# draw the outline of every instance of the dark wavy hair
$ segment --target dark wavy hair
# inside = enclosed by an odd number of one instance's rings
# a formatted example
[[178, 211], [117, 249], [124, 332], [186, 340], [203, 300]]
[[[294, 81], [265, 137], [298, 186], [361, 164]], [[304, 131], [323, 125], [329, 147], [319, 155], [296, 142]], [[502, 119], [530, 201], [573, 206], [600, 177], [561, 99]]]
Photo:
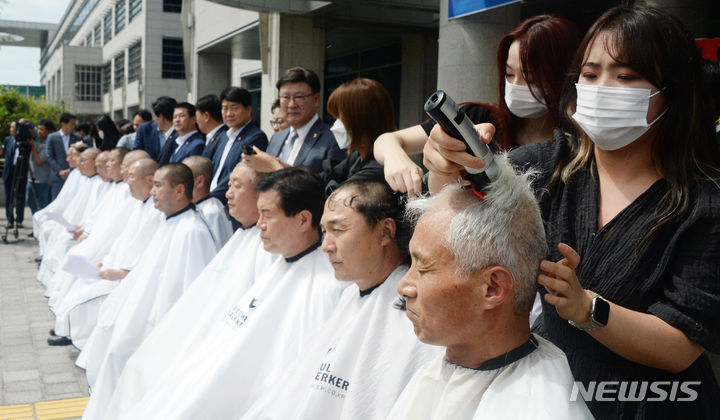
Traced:
[[[709, 168], [716, 170], [720, 165], [720, 152], [714, 136], [712, 108], [703, 77], [700, 59], [693, 36], [678, 19], [662, 10], [645, 6], [619, 6], [609, 10], [598, 19], [589, 30], [582, 42], [569, 73], [561, 106], [566, 111], [563, 116], [567, 124], [574, 124], [571, 117], [574, 112], [577, 95], [575, 87], [588, 47], [602, 34], [607, 34], [605, 48], [614, 60], [631, 68], [659, 89], [663, 87], [668, 106], [666, 114], [656, 122], [656, 134], [652, 147], [652, 157], [656, 168], [668, 184], [668, 189], [658, 206], [657, 214], [648, 227], [643, 242], [662, 226], [682, 220], [689, 210], [691, 180], [696, 179], [712, 179]], [[576, 170], [594, 164], [593, 142], [575, 125], [574, 129], [579, 135], [572, 137], [572, 150], [567, 162], [561, 164], [554, 175], [552, 184], [560, 179], [566, 182]]]
[[411, 229], [407, 220], [404, 216], [405, 205], [402, 195], [395, 193], [384, 181], [370, 180], [352, 180], [341, 184], [328, 198], [328, 206], [330, 207], [338, 193], [342, 191], [349, 191], [350, 197], [341, 203], [362, 215], [369, 226], [373, 228], [382, 220], [389, 218], [395, 222], [396, 230], [393, 240], [401, 252], [403, 258], [407, 258], [409, 254], [409, 242], [411, 234]]
[[[504, 100], [505, 88], [506, 65], [510, 45], [517, 40], [520, 48], [520, 59], [524, 79], [541, 93], [542, 97], [535, 98], [548, 106], [548, 113], [556, 128], [560, 126], [560, 105], [562, 89], [567, 70], [570, 65], [581, 39], [581, 32], [574, 23], [562, 16], [546, 14], [532, 17], [524, 21], [516, 28], [501, 39], [497, 50], [498, 86], [499, 91], [498, 106], [507, 124], [503, 142], [513, 141], [513, 144], [502, 144], [503, 149], [514, 148], [515, 130], [518, 118], [511, 113]], [[535, 97], [535, 91], [530, 91]]]

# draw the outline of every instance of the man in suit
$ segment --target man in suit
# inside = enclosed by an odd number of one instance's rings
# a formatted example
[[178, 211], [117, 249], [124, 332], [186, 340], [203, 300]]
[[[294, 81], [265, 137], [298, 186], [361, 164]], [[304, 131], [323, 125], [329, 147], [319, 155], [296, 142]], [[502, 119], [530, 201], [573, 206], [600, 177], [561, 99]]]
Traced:
[[212, 159], [220, 139], [224, 133], [229, 129], [223, 122], [222, 113], [222, 108], [220, 100], [216, 95], [206, 95], [198, 100], [196, 104], [196, 121], [200, 131], [205, 134], [205, 149], [202, 156]]
[[14, 169], [16, 161], [17, 144], [15, 138], [17, 126], [17, 121], [15, 120], [11, 122], [9, 130], [10, 132], [8, 136], [4, 139], [3, 150], [3, 154], [5, 157], [5, 163], [3, 168], [2, 177], [4, 183], [6, 210], [6, 217], [8, 221], [7, 228], [12, 228], [14, 221], [14, 215], [12, 206], [10, 205], [12, 197], [12, 192], [14, 176]]
[[228, 129], [222, 137], [216, 141], [217, 145], [211, 159], [213, 164], [214, 170], [213, 178], [211, 182], [211, 194], [226, 204], [228, 199], [224, 196], [228, 188], [229, 177], [236, 164], [242, 160], [242, 149], [244, 145], [253, 146], [258, 150], [264, 151], [268, 145], [267, 137], [261, 130], [254, 125], [251, 119], [252, 103], [251, 95], [246, 89], [238, 87], [228, 87], [220, 95], [222, 119]]
[[[274, 134], [271, 139], [267, 150], [268, 154], [278, 158], [282, 162], [295, 166], [305, 166], [316, 172], [320, 172], [322, 168], [322, 162], [327, 159], [338, 161], [345, 159], [346, 155], [339, 147], [328, 125], [318, 117], [320, 80], [314, 71], [298, 67], [288, 69], [278, 81], [276, 85], [279, 91], [280, 106], [290, 127]], [[255, 170], [262, 171], [262, 167]]]
[[187, 157], [195, 155], [201, 155], [205, 147], [205, 143], [197, 129], [194, 105], [183, 101], [175, 106], [173, 118], [173, 128], [178, 135], [174, 140], [166, 141], [161, 151], [158, 162], [161, 166], [167, 163], [176, 163], [180, 162]]
[[144, 123], [138, 126], [134, 145], [132, 149], [140, 149], [144, 150], [149, 154], [151, 158], [157, 161], [163, 146], [167, 140], [174, 139], [178, 135], [173, 128], [173, 116], [175, 107], [177, 104], [176, 100], [170, 97], [162, 96], [157, 99], [152, 105], [152, 109], [155, 116], [154, 121]]
[[51, 169], [50, 181], [51, 187], [51, 201], [55, 199], [59, 193], [70, 172], [69, 166], [66, 160], [67, 152], [68, 148], [74, 143], [83, 139], [74, 132], [76, 121], [75, 115], [68, 113], [63, 113], [60, 117], [60, 131], [48, 135], [47, 146], [48, 158]]

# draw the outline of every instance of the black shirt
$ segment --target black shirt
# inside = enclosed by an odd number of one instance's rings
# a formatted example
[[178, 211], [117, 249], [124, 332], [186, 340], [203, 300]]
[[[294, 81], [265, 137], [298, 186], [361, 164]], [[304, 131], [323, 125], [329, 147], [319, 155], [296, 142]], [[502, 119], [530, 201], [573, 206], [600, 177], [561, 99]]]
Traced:
[[[541, 172], [535, 183], [545, 227], [550, 260], [557, 261], [562, 258], [557, 249], [558, 242], [565, 242], [579, 253], [581, 260], [576, 272], [582, 286], [595, 292], [614, 303], [635, 311], [652, 314], [685, 333], [688, 337], [710, 351], [720, 352], [720, 189], [710, 181], [691, 180], [689, 214], [682, 220], [660, 228], [642, 245], [638, 246], [655, 214], [659, 202], [669, 188], [664, 179], [660, 179], [598, 231], [599, 185], [597, 172], [594, 165], [576, 171], [566, 183], [561, 182], [545, 190], [558, 163], [564, 161], [570, 153], [569, 139], [557, 130], [554, 142], [535, 144], [518, 148], [510, 153], [510, 159], [519, 167], [533, 166]], [[659, 402], [638, 401], [588, 402], [588, 406], [596, 418], [720, 418], [720, 392], [706, 356], [702, 355], [685, 371], [675, 374], [635, 363], [616, 354], [586, 333], [571, 326], [558, 315], [554, 307], [543, 300], [543, 313], [533, 329], [565, 351], [575, 379], [588, 387], [589, 381], [701, 381], [692, 388], [698, 392], [697, 400], [690, 402], [669, 401]], [[670, 394], [670, 384], [663, 387]], [[647, 397], [656, 396], [648, 391]]]

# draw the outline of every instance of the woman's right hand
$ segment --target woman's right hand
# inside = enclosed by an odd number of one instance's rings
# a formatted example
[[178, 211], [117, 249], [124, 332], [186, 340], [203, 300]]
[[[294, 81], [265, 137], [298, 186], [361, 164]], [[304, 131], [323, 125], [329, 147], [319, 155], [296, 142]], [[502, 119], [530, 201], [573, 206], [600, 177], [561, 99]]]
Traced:
[[[423, 150], [423, 162], [429, 171], [445, 177], [457, 177], [458, 173], [465, 167], [480, 169], [484, 168], [484, 163], [482, 159], [471, 154], [466, 151], [467, 147], [463, 142], [450, 136], [437, 124], [433, 128]], [[481, 139], [486, 145], [490, 143], [495, 132], [495, 127], [489, 123], [483, 123], [475, 125], [475, 127], [481, 135]]]
[[396, 155], [385, 159], [384, 171], [384, 175], [387, 182], [392, 189], [397, 192], [406, 193], [410, 196], [416, 195], [422, 193], [422, 182], [423, 170], [410, 159], [407, 154], [403, 152]]

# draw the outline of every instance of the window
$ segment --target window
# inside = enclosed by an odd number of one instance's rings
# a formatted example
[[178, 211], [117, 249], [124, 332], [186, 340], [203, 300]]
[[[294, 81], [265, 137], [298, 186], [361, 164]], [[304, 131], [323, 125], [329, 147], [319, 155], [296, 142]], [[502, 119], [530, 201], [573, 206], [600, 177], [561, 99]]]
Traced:
[[101, 101], [101, 76], [102, 68], [99, 66], [93, 66], [75, 65], [75, 97], [77, 101]]
[[111, 63], [107, 61], [102, 68], [102, 94], [108, 93], [110, 91], [111, 81]]
[[106, 45], [112, 38], [112, 10], [111, 10], [104, 16], [103, 21], [103, 34], [104, 38], [103, 45]]
[[252, 101], [252, 105], [251, 118], [256, 122], [260, 121], [261, 102], [261, 98], [262, 78], [260, 73], [247, 76], [242, 78], [241, 82], [241, 86], [249, 91], [251, 95]]
[[167, 79], [185, 79], [185, 73], [183, 47], [182, 38], [163, 38], [162, 49], [162, 78]]
[[129, 22], [132, 22], [142, 11], [142, 0], [129, 0], [128, 13], [129, 18]]
[[102, 37], [101, 27], [101, 23], [98, 23], [95, 27], [93, 33], [93, 45], [96, 46], [100, 46], [102, 45], [102, 41], [101, 37]]
[[125, 0], [118, 0], [115, 6], [115, 34], [116, 34], [123, 30], [125, 26], [125, 15], [126, 9]]
[[118, 88], [122, 87], [124, 81], [125, 73], [125, 51], [121, 51], [114, 59], [114, 88]]
[[92, 36], [93, 36], [92, 32], [89, 32], [86, 37], [84, 43], [85, 46], [92, 46]]
[[182, 0], [163, 0], [163, 12], [179, 13], [181, 12], [181, 8]]
[[128, 83], [140, 79], [141, 75], [141, 41], [138, 41], [128, 49]]

